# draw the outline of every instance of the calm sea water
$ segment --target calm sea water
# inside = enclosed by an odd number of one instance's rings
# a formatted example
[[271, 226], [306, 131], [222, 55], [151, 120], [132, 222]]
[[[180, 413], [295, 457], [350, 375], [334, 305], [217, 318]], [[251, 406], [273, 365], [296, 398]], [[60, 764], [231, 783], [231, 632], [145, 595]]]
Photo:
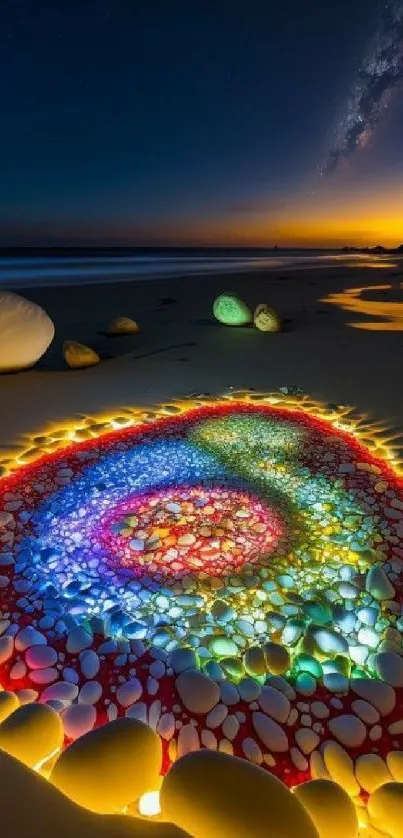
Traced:
[[393, 257], [375, 257], [362, 254], [342, 254], [338, 252], [311, 251], [307, 250], [267, 252], [257, 251], [198, 251], [194, 250], [171, 253], [142, 251], [128, 254], [97, 253], [66, 255], [48, 255], [0, 256], [0, 288], [16, 289], [30, 286], [59, 285], [139, 280], [219, 273], [245, 272], [253, 270], [291, 270], [326, 267], [349, 266], [395, 267], [399, 262]]

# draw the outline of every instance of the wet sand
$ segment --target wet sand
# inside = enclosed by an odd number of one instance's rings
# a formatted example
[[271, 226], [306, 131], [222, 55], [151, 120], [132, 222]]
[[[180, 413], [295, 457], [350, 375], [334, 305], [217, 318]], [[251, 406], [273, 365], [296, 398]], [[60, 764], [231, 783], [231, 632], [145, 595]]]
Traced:
[[[399, 301], [399, 283], [403, 277], [399, 269], [342, 268], [275, 273], [267, 271], [222, 276], [218, 275], [111, 284], [37, 288], [18, 292], [44, 307], [55, 323], [56, 335], [51, 348], [34, 369], [23, 373], [0, 376], [0, 449], [9, 451], [28, 433], [40, 433], [51, 423], [83, 414], [89, 415], [130, 405], [159, 403], [165, 399], [199, 393], [219, 394], [231, 387], [238, 389], [249, 388], [272, 391], [282, 386], [296, 386], [312, 397], [325, 402], [348, 404], [375, 419], [383, 419], [399, 432], [403, 425], [403, 330], [353, 328], [347, 324], [375, 322], [372, 316], [344, 310], [321, 299], [349, 288], [394, 283], [393, 299]], [[252, 307], [265, 301], [278, 311], [284, 320], [284, 331], [274, 335], [262, 333], [251, 327], [233, 328], [221, 326], [212, 316], [212, 305], [215, 297], [224, 290], [234, 290]], [[68, 370], [62, 356], [62, 344], [68, 338], [92, 346], [103, 360], [99, 366], [79, 371]], [[140, 334], [110, 339], [103, 334], [113, 316], [127, 315], [139, 322]], [[383, 291], [374, 291], [370, 299], [386, 299]]]

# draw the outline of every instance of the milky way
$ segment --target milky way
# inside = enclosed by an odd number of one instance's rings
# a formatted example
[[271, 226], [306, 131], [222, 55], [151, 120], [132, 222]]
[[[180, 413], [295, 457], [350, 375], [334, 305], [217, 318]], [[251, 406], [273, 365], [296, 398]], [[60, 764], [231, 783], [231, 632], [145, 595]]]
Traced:
[[388, 0], [382, 3], [380, 20], [377, 32], [361, 65], [349, 100], [342, 118], [335, 128], [333, 141], [322, 169], [322, 174], [327, 174], [335, 170], [342, 160], [352, 155], [358, 149], [366, 145], [387, 107], [390, 95], [395, 86], [403, 79], [403, 0]]

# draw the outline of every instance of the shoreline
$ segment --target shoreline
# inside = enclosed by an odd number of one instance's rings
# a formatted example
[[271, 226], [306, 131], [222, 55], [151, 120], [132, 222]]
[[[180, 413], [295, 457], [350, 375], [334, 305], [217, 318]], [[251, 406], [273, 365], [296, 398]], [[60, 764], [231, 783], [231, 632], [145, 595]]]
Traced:
[[[164, 400], [199, 393], [219, 394], [230, 389], [255, 389], [274, 392], [282, 386], [297, 386], [314, 399], [351, 405], [360, 413], [388, 422], [399, 432], [403, 425], [403, 394], [399, 385], [402, 369], [403, 332], [357, 330], [346, 324], [361, 317], [320, 301], [329, 294], [348, 288], [385, 284], [396, 279], [396, 269], [325, 268], [321, 270], [275, 271], [263, 270], [247, 273], [219, 274], [163, 279], [76, 286], [44, 286], [40, 288], [20, 288], [18, 292], [44, 307], [56, 325], [56, 336], [50, 349], [36, 367], [29, 371], [0, 376], [0, 395], [2, 406], [0, 450], [11, 451], [28, 434], [40, 434], [50, 423], [67, 420], [78, 414], [91, 416], [131, 405], [158, 404]], [[253, 308], [260, 302], [266, 302], [279, 312], [285, 322], [284, 332], [268, 335], [249, 327], [222, 327], [211, 314], [214, 297], [226, 290], [234, 290]], [[99, 366], [75, 371], [65, 367], [61, 351], [63, 340], [76, 340], [94, 348], [103, 359]], [[110, 339], [102, 334], [111, 319], [120, 315], [132, 316], [140, 325], [140, 334]]]

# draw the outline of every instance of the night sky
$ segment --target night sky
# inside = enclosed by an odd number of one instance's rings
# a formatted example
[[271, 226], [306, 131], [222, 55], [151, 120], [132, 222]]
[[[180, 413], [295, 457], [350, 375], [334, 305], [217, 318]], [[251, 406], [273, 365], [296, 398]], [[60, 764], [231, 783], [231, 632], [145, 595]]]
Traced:
[[0, 0], [0, 244], [215, 244], [286, 245], [399, 244], [403, 239], [403, 0], [194, 0]]

